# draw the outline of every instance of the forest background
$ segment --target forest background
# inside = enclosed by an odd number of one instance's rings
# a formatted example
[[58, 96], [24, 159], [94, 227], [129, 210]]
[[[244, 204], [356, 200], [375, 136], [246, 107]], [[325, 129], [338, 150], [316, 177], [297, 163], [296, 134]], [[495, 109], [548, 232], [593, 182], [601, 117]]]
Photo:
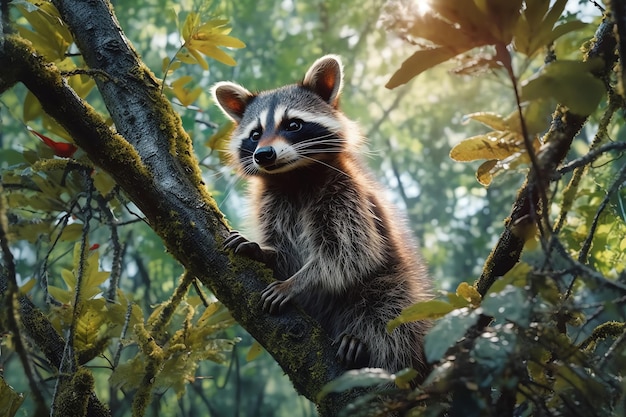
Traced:
[[[416, 47], [414, 39], [401, 29], [385, 30], [404, 9], [420, 14], [419, 2], [345, 1], [297, 2], [262, 2], [243, 0], [234, 2], [123, 1], [112, 4], [119, 23], [146, 65], [169, 87], [164, 89], [192, 139], [206, 185], [233, 228], [245, 229], [244, 183], [222, 161], [227, 124], [212, 102], [208, 88], [218, 80], [233, 80], [253, 90], [270, 88], [299, 80], [308, 66], [324, 53], [341, 54], [347, 72], [341, 107], [351, 119], [358, 121], [368, 142], [365, 154], [391, 199], [406, 212], [437, 287], [444, 298], [450, 293], [472, 301], [464, 307], [476, 307], [472, 292], [459, 291], [459, 284], [472, 283], [484, 273], [485, 262], [499, 239], [519, 189], [525, 182], [530, 161], [514, 157], [524, 153], [521, 144], [495, 157], [479, 147], [476, 159], [490, 159], [494, 179], [484, 175], [479, 162], [463, 163], [450, 158], [451, 149], [471, 136], [484, 140], [490, 129], [512, 133], [509, 116], [518, 110], [509, 72], [496, 65], [480, 65], [480, 58], [495, 53], [487, 42], [472, 52], [427, 70], [406, 84], [390, 90], [384, 86]], [[84, 173], [41, 163], [71, 155], [81, 167], [82, 150], [66, 155], [49, 140], [73, 141], [51, 118], [44, 116], [36, 99], [22, 84], [2, 92], [0, 107], [0, 164], [8, 223], [17, 284], [60, 331], [96, 336], [76, 343], [95, 380], [95, 395], [119, 416], [129, 415], [148, 360], [137, 354], [141, 330], [124, 342], [129, 322], [157, 326], [160, 315], [183, 281], [194, 287], [166, 326], [174, 335], [179, 328], [197, 329], [198, 346], [211, 339], [210, 347], [185, 360], [173, 353], [146, 395], [155, 395], [144, 415], [196, 415], [204, 409], [211, 415], [311, 416], [317, 413], [312, 403], [295, 393], [291, 383], [276, 364], [198, 282], [186, 280], [182, 265], [166, 251], [162, 239], [142, 219], [140, 211], [103, 171], [92, 176], [97, 197], [86, 197]], [[621, 154], [607, 152], [603, 159], [594, 159], [590, 175], [584, 176], [559, 237], [571, 254], [578, 254], [588, 235], [594, 242], [584, 262], [608, 280], [623, 284], [626, 244], [624, 217], [625, 188], [613, 182], [624, 174]], [[623, 351], [618, 324], [624, 321], [624, 295], [619, 287], [595, 287], [579, 281], [574, 289], [575, 305], [554, 300], [571, 291], [576, 274], [571, 272], [568, 278], [518, 283], [515, 288], [535, 287], [532, 294], [500, 286], [502, 305], [516, 304], [504, 321], [535, 323], [537, 311], [530, 304], [550, 304], [543, 313], [556, 323], [575, 327], [568, 342], [577, 347], [587, 342], [598, 324], [616, 322], [618, 328], [597, 351], [599, 356]], [[566, 1], [558, 24], [582, 21], [549, 46], [529, 56], [513, 55], [511, 68], [520, 86], [528, 84], [551, 58], [579, 61], [601, 23], [603, 5], [586, 1]], [[4, 319], [0, 363], [3, 379], [17, 393], [31, 393], [12, 403], [18, 415], [31, 415], [37, 407], [37, 395], [32, 394], [32, 379], [36, 380], [42, 399], [59, 404], [56, 373], [36, 349], [29, 360], [35, 374], [29, 382], [8, 319]], [[202, 19], [227, 19], [233, 37], [245, 42], [245, 48], [230, 39], [228, 56], [208, 53], [206, 70], [193, 53], [178, 54], [188, 17], [194, 12]], [[572, 160], [585, 154], [601, 128], [605, 142], [624, 143], [623, 106], [614, 103], [617, 118], [606, 120], [608, 100], [606, 95], [592, 105], [590, 119], [573, 142], [567, 159]], [[14, 0], [6, 9], [23, 36], [39, 46], [37, 35], [57, 39], [59, 34], [37, 32], [65, 30], [45, 23], [53, 10]], [[108, 112], [92, 81], [103, 74], [81, 73], [65, 60], [80, 55], [70, 42], [58, 61], [76, 91], [101, 113]], [[533, 267], [541, 269], [546, 265], [545, 247], [535, 237], [536, 228], [520, 231], [529, 242], [517, 272], [509, 276], [509, 283], [527, 279]], [[84, 261], [87, 272], [83, 330], [73, 328], [76, 269]], [[450, 319], [443, 342], [433, 350], [444, 351], [476, 321], [470, 309], [456, 314], [466, 321]], [[531, 119], [538, 134], [549, 129], [552, 111], [561, 97], [546, 96]], [[564, 180], [550, 188], [551, 219], [555, 222], [563, 205]], [[99, 318], [106, 296], [119, 297], [116, 306]], [[566, 100], [595, 102], [582, 93]], [[93, 206], [92, 219], [85, 222], [84, 206]], [[456, 159], [465, 160], [467, 149], [457, 147]], [[2, 259], [5, 272], [9, 261], [6, 251]], [[622, 397], [612, 392], [610, 405]], [[220, 29], [226, 22], [212, 23]]]

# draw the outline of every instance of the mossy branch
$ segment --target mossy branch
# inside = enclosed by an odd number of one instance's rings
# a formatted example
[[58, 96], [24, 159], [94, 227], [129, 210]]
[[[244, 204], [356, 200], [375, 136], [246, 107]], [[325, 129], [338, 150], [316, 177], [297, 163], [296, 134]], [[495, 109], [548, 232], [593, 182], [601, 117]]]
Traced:
[[583, 342], [579, 344], [578, 348], [583, 351], [592, 351], [596, 346], [598, 342], [609, 338], [617, 338], [623, 335], [626, 330], [626, 323], [611, 321], [612, 322], [607, 322], [600, 325], [595, 328], [590, 336], [586, 338]]
[[[475, 286], [483, 297], [496, 280], [510, 270], [518, 261], [523, 249], [527, 230], [534, 228], [536, 223], [548, 217], [542, 215], [542, 210], [549, 210], [542, 206], [538, 191], [547, 189], [550, 181], [554, 178], [557, 167], [561, 164], [570, 148], [572, 141], [587, 121], [588, 115], [578, 115], [559, 105], [553, 115], [550, 128], [544, 138], [544, 145], [538, 154], [536, 164], [529, 172], [525, 182], [518, 192], [510, 215], [505, 221], [504, 230], [494, 248], [485, 262], [482, 273]], [[613, 21], [605, 17], [596, 32], [596, 36], [586, 58], [601, 57], [604, 61], [604, 68], [595, 75], [599, 78], [605, 79], [611, 70], [616, 58], [614, 52], [616, 44], [613, 32]], [[549, 225], [541, 224], [543, 230], [548, 231], [552, 229]]]

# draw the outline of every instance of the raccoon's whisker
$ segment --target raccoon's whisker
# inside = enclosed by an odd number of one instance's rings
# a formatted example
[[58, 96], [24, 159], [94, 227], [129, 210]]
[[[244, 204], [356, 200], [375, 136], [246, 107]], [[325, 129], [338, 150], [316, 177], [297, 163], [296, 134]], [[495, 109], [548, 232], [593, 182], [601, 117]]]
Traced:
[[229, 182], [226, 187], [226, 192], [222, 200], [218, 205], [218, 208], [221, 210], [223, 206], [228, 200], [232, 193], [235, 189], [237, 185], [241, 182], [243, 178], [239, 176], [233, 176], [233, 177]]
[[307, 144], [309, 144], [313, 142], [319, 141], [320, 142], [330, 142], [330, 141], [334, 142], [345, 143], [346, 141], [345, 139], [337, 137], [334, 133], [330, 133], [328, 134], [311, 138], [301, 141], [294, 145]]
[[313, 162], [318, 163], [331, 169], [336, 171], [337, 172], [342, 174], [349, 178], [349, 175], [345, 172], [331, 165], [317, 159], [308, 157], [304, 155], [299, 155], [303, 158], [309, 160]]
[[325, 140], [309, 140], [300, 142], [293, 145], [292, 146], [296, 151], [309, 149], [313, 146], [318, 145], [323, 145], [329, 147], [335, 151], [340, 151], [345, 148], [343, 142], [338, 141], [335, 139], [327, 139]]

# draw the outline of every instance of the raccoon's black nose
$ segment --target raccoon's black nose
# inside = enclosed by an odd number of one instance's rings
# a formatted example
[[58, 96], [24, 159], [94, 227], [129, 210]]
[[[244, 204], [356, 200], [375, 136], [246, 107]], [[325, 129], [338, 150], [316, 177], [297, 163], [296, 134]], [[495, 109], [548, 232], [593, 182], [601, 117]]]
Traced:
[[261, 166], [265, 166], [272, 165], [276, 160], [276, 153], [275, 149], [271, 146], [266, 146], [257, 149], [254, 153], [254, 160], [257, 164]]

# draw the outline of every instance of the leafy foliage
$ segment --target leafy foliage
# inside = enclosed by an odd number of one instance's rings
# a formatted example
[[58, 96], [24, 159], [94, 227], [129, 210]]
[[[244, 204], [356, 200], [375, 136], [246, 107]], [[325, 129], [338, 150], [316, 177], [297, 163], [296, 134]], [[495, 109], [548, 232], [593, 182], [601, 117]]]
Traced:
[[24, 396], [15, 392], [4, 380], [5, 379], [0, 378], [0, 412], [4, 416], [9, 417], [13, 417], [17, 412], [19, 408], [24, 400]]
[[[381, 389], [376, 392], [394, 399], [394, 403], [368, 411], [368, 405], [378, 402], [373, 394], [365, 404], [356, 401], [357, 412], [350, 415], [382, 415], [394, 409], [413, 415], [619, 415], [624, 397], [622, 380], [624, 369], [624, 309], [617, 306], [626, 294], [623, 245], [625, 224], [622, 216], [624, 167], [613, 163], [618, 160], [597, 150], [610, 128], [621, 129], [621, 121], [609, 125], [618, 106], [623, 113], [623, 97], [619, 97], [601, 70], [612, 62], [586, 56], [582, 61], [552, 60], [520, 84], [509, 50], [533, 57], [542, 45], [537, 39], [553, 41], [566, 32], [582, 28], [581, 22], [571, 21], [553, 28], [567, 2], [522, 2], [517, 3], [475, 2], [456, 3], [440, 1], [431, 3], [431, 10], [403, 22], [415, 32], [404, 32], [430, 40], [437, 45], [418, 52], [393, 76], [388, 86], [394, 86], [438, 63], [433, 54], [446, 52], [449, 57], [479, 45], [494, 44], [498, 63], [483, 61], [491, 69], [503, 68], [514, 89], [517, 109], [506, 117], [490, 112], [473, 113], [465, 117], [488, 126], [493, 131], [466, 139], [451, 149], [451, 158], [460, 161], [488, 159], [477, 171], [478, 182], [488, 186], [495, 175], [530, 166], [529, 182], [538, 189], [551, 180], [533, 175], [551, 175], [541, 171], [548, 148], [556, 143], [560, 125], [570, 123], [577, 115], [594, 113], [608, 88], [609, 101], [601, 119], [590, 152], [553, 175], [555, 189], [573, 164], [578, 166], [563, 195], [557, 192], [535, 198], [530, 214], [532, 227], [512, 225], [511, 232], [527, 244], [526, 259], [497, 280], [484, 295], [480, 285], [459, 287], [457, 293], [410, 307], [388, 325], [390, 331], [408, 320], [436, 319], [426, 338], [425, 354], [435, 368], [420, 386], [402, 399]], [[536, 118], [547, 99], [559, 103], [549, 129]], [[444, 42], [454, 36], [461, 39], [457, 50]], [[534, 198], [521, 189], [516, 204]], [[502, 17], [487, 24], [477, 24], [489, 15]], [[488, 259], [480, 280], [491, 273]], [[510, 33], [498, 24], [509, 21]], [[601, 158], [603, 163], [588, 165], [594, 158]], [[416, 66], [413, 62], [421, 56], [427, 59]], [[597, 37], [607, 36], [600, 25]], [[467, 55], [460, 62], [469, 62], [474, 57]], [[558, 216], [551, 212], [562, 205]], [[498, 244], [509, 245], [503, 236]], [[571, 87], [588, 84], [589, 89]], [[608, 40], [596, 39], [599, 46]], [[557, 165], [561, 160], [548, 162]]]
[[[48, 136], [29, 128], [42, 141], [17, 157], [12, 165], [3, 167], [2, 176], [3, 197], [7, 199], [1, 215], [9, 218], [9, 232], [14, 242], [29, 242], [40, 256], [31, 273], [19, 275], [35, 278], [24, 282], [19, 290], [45, 302], [41, 307], [49, 312], [46, 319], [65, 340], [66, 348], [73, 353], [76, 367], [93, 379], [90, 371], [82, 366], [106, 359], [109, 376], [97, 383], [110, 379], [112, 386], [123, 387], [124, 392], [140, 392], [155, 352], [160, 351], [158, 368], [152, 376], [155, 382], [147, 389], [148, 401], [138, 407], [146, 407], [153, 391], [163, 393], [170, 388], [180, 397], [189, 382], [193, 382], [199, 366], [206, 360], [224, 364], [238, 339], [224, 334], [235, 322], [220, 303], [205, 296], [183, 297], [153, 306], [132, 294], [132, 286], [120, 284], [125, 243], [119, 236], [124, 224], [133, 226], [138, 220], [118, 186], [105, 172], [94, 167], [74, 145], [71, 136], [44, 112], [32, 93], [27, 92], [23, 104], [23, 123], [41, 123], [42, 130], [62, 137], [66, 142], [53, 140]], [[74, 39], [51, 2], [40, 4], [21, 2], [16, 5], [24, 19], [19, 31], [44, 57], [67, 73], [70, 89], [85, 98], [95, 85], [92, 75], [80, 68], [82, 58], [69, 55]], [[223, 56], [211, 50], [211, 45], [244, 45], [227, 34], [226, 21], [199, 22], [197, 14], [191, 13], [192, 22], [184, 30], [190, 30], [185, 48], [212, 56]], [[191, 105], [201, 92], [200, 87], [190, 92], [182, 87], [192, 79], [188, 76], [174, 81], [172, 90], [183, 105]], [[23, 400], [4, 385], [7, 393], [1, 397], [8, 402], [1, 407], [13, 415]], [[60, 378], [59, 369], [63, 364], [52, 362], [41, 366], [54, 378]], [[178, 287], [188, 289], [191, 281], [187, 280]], [[160, 273], [168, 273], [161, 260]], [[111, 270], [103, 270], [103, 263], [111, 264]], [[144, 319], [144, 311], [153, 313], [148, 319]], [[6, 345], [4, 351], [11, 351], [12, 346]], [[63, 345], [52, 348], [64, 350]]]
[[[385, 18], [386, 27], [398, 32], [404, 37], [422, 43], [422, 47], [403, 63], [402, 67], [394, 74], [387, 84], [390, 89], [408, 81], [428, 69], [463, 53], [478, 47], [490, 46], [501, 47], [510, 44], [519, 52], [529, 57], [534, 56], [545, 46], [550, 44], [563, 35], [584, 26], [582, 22], [572, 21], [554, 27], [567, 4], [567, 0], [558, 0], [548, 9], [549, 3], [541, 0], [525, 1], [519, 0], [504, 2], [475, 0], [463, 2], [453, 0], [431, 1], [423, 13], [416, 9], [417, 3], [398, 1], [388, 3]], [[481, 55], [480, 67], [507, 66], [506, 60], [500, 53], [490, 57]], [[461, 66], [470, 65], [476, 69], [474, 57], [467, 56], [461, 60]], [[502, 63], [497, 62], [504, 58]]]
[[[170, 60], [163, 59], [164, 82], [168, 74], [180, 67], [179, 63], [192, 64], [198, 64], [204, 70], [208, 70], [208, 64], [202, 55], [212, 58], [224, 64], [232, 66], [236, 65], [236, 61], [219, 47], [236, 48], [244, 48], [245, 44], [240, 40], [229, 35], [232, 29], [227, 26], [229, 20], [221, 19], [214, 19], [203, 22], [200, 14], [196, 12], [189, 12], [186, 17], [182, 26], [180, 35], [183, 41], [179, 49]], [[193, 77], [188, 75], [179, 78], [171, 84], [170, 90], [183, 106], [188, 107], [197, 99], [202, 92], [202, 87], [187, 89], [183, 86], [192, 81]]]

